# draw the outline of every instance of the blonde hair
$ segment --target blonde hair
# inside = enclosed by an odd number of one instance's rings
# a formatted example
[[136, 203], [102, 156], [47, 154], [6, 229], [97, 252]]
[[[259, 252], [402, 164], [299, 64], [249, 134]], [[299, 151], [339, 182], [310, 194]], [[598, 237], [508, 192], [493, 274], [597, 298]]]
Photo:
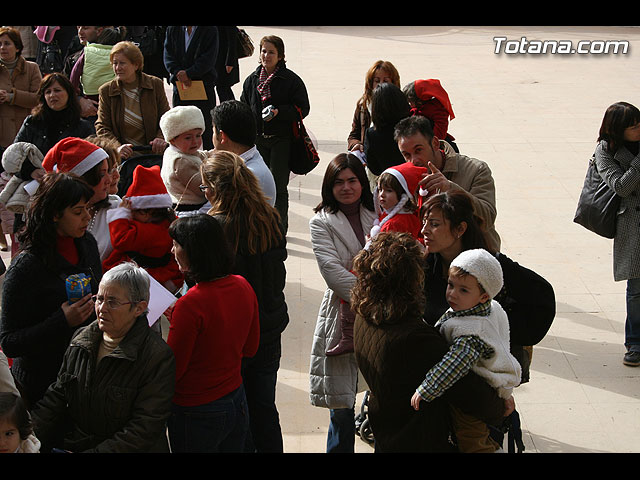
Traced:
[[210, 189], [207, 197], [211, 204], [208, 214], [214, 216], [219, 215], [227, 218], [223, 226], [228, 239], [237, 254], [241, 233], [246, 232], [248, 254], [262, 253], [277, 245], [283, 237], [280, 225], [280, 217], [276, 209], [267, 202], [257, 178], [245, 164], [243, 159], [231, 152], [214, 150], [208, 153], [201, 167], [202, 182]]

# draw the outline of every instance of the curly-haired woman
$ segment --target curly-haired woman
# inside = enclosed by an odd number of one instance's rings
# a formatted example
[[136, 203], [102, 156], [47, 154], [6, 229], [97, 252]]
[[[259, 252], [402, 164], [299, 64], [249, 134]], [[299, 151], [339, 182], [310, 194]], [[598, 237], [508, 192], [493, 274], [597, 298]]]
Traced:
[[415, 389], [415, 381], [420, 382], [427, 371], [447, 353], [447, 344], [436, 329], [422, 321], [425, 299], [423, 291], [424, 272], [422, 264], [423, 249], [409, 233], [381, 232], [372, 242], [369, 248], [361, 251], [355, 258], [353, 268], [357, 277], [351, 296], [351, 306], [357, 314], [354, 330], [354, 344], [357, 363], [370, 389], [368, 412], [377, 452], [439, 452], [456, 451], [449, 441], [451, 430], [447, 415], [448, 403], [491, 424], [499, 424], [509, 407], [485, 381], [471, 372], [443, 396], [428, 404], [423, 402], [417, 411], [410, 406], [410, 399]]

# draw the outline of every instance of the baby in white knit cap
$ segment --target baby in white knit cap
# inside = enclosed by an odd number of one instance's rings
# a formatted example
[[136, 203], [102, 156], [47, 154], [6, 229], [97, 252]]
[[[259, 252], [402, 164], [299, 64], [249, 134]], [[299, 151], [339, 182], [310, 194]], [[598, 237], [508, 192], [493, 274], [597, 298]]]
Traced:
[[[497, 259], [483, 248], [463, 251], [450, 265], [446, 296], [450, 307], [435, 324], [450, 346], [449, 352], [426, 375], [425, 379], [417, 389], [411, 400], [411, 404], [417, 411], [421, 400], [429, 402], [440, 396], [457, 381], [463, 377], [471, 370], [486, 380], [497, 392], [500, 398], [510, 399], [513, 388], [519, 385], [521, 377], [521, 366], [510, 352], [508, 316], [499, 303], [492, 299], [501, 291], [503, 284], [502, 269]], [[491, 452], [499, 450], [499, 445], [490, 438], [488, 426], [483, 422], [450, 406], [459, 449], [463, 452]]]

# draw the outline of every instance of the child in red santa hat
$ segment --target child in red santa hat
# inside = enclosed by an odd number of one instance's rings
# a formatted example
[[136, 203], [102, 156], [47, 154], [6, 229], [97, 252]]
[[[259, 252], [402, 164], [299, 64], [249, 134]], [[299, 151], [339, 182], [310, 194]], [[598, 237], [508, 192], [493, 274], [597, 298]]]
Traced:
[[427, 168], [419, 167], [408, 162], [385, 169], [378, 178], [377, 185], [374, 191], [374, 203], [379, 216], [370, 233], [370, 239], [368, 243], [381, 231], [389, 231], [406, 232], [411, 234], [420, 242], [422, 225], [418, 214], [418, 210], [421, 203], [421, 197], [427, 195], [426, 191], [419, 187], [419, 183], [425, 174], [429, 173]]
[[169, 226], [176, 217], [171, 207], [172, 201], [161, 178], [159, 166], [147, 167], [139, 165], [134, 170], [132, 183], [119, 207], [108, 211], [107, 217], [113, 250], [110, 256], [103, 261], [104, 272], [125, 261], [134, 261], [167, 289], [174, 293], [182, 287], [184, 278], [172, 253], [173, 242], [168, 232]]
[[452, 146], [457, 153], [459, 151], [454, 138], [448, 131], [449, 121], [455, 118], [451, 102], [447, 93], [438, 79], [421, 79], [407, 84], [403, 89], [411, 107], [411, 114], [425, 116], [431, 121], [435, 137], [441, 140], [444, 140]]

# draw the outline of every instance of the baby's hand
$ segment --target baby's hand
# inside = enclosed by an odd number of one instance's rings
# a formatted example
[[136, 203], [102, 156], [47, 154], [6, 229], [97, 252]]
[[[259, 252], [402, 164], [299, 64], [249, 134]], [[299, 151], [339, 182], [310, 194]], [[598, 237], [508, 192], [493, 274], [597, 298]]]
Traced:
[[124, 208], [131, 209], [131, 201], [129, 198], [125, 197], [126, 198], [123, 198], [120, 204], [120, 207]]
[[419, 410], [419, 405], [422, 398], [417, 392], [415, 392], [411, 399], [411, 404], [412, 406], [416, 411]]

